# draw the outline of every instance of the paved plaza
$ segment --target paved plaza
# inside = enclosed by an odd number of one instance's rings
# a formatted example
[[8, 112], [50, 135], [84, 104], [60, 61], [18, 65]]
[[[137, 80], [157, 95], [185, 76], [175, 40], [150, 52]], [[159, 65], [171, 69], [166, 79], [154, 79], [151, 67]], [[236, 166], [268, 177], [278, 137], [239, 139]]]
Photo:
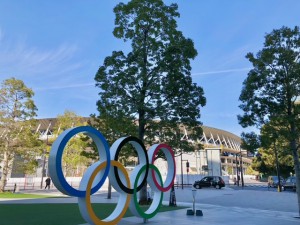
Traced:
[[[298, 214], [297, 198], [295, 192], [284, 192], [280, 193], [273, 190], [252, 190], [234, 189], [229, 187], [225, 187], [220, 190], [214, 189], [203, 189], [197, 190], [195, 201], [195, 209], [203, 211], [203, 216], [193, 216], [187, 215], [187, 209], [183, 209], [159, 213], [153, 218], [146, 222], [146, 224], [158, 224], [187, 225], [196, 224], [219, 225], [232, 225], [236, 224], [243, 225], [264, 225], [268, 224], [275, 225], [300, 225], [300, 219], [296, 218]], [[0, 200], [0, 204], [19, 204], [58, 203], [76, 203], [78, 198], [69, 197], [64, 198], [59, 198], [6, 200]], [[179, 206], [186, 206], [192, 208], [192, 188], [175, 189], [177, 204]], [[107, 199], [106, 193], [100, 191], [97, 195], [93, 197], [93, 202], [107, 202], [111, 203], [118, 201], [118, 193], [112, 192], [112, 199]], [[132, 224], [144, 224], [143, 219], [135, 217], [123, 218], [119, 224], [127, 225]], [[52, 195], [61, 197], [64, 196], [55, 189], [49, 190], [32, 190], [24, 192]], [[164, 193], [164, 204], [168, 205], [169, 201], [169, 193]]]

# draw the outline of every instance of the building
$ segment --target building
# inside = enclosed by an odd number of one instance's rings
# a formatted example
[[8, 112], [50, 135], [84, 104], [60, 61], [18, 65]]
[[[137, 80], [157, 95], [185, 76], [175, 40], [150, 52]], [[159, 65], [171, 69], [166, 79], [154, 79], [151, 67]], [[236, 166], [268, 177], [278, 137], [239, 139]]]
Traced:
[[[246, 173], [247, 167], [251, 165], [252, 161], [251, 157], [248, 156], [247, 151], [241, 149], [241, 138], [229, 132], [215, 128], [204, 126], [202, 126], [203, 134], [197, 141], [203, 145], [203, 149], [197, 149], [192, 153], [184, 153], [176, 157], [176, 170], [177, 175], [217, 175], [221, 176], [236, 175], [243, 173], [244, 174]], [[40, 139], [45, 141], [47, 143], [49, 138], [53, 138], [54, 127], [60, 130], [60, 126], [56, 126], [56, 118], [49, 118], [47, 119], [38, 119], [38, 125], [34, 131], [39, 133]], [[43, 155], [38, 158], [39, 164], [36, 174], [37, 177], [45, 177], [47, 174], [47, 157]], [[183, 140], [189, 140], [187, 130], [182, 138]], [[162, 161], [159, 167], [162, 169], [167, 167]], [[11, 176], [11, 177], [20, 176], [20, 174], [14, 174], [14, 169]], [[90, 118], [83, 118], [85, 122]]]
[[[241, 173], [245, 174], [248, 166], [250, 166], [252, 162], [251, 156], [248, 155], [246, 150], [241, 149], [241, 138], [229, 132], [215, 128], [204, 126], [202, 126], [203, 134], [198, 140], [203, 146], [203, 149], [196, 149], [194, 153], [188, 154], [184, 153], [176, 159], [177, 170], [177, 174], [190, 174], [226, 176], [231, 175], [236, 175]], [[189, 135], [186, 135], [187, 140]]]

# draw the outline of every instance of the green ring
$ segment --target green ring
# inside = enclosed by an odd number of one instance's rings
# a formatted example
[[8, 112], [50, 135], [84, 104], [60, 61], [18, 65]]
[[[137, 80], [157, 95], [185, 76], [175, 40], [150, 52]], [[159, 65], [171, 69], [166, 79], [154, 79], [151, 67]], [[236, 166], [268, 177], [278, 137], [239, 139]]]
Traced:
[[[133, 197], [136, 209], [139, 214], [142, 218], [149, 219], [155, 216], [158, 212], [162, 204], [163, 194], [163, 192], [159, 191], [161, 194], [159, 203], [157, 207], [153, 212], [148, 214], [146, 213], [141, 209], [137, 200], [137, 187], [139, 178], [141, 175], [143, 171], [147, 169], [147, 165], [144, 165], [139, 171], [136, 177], [134, 184], [134, 190]], [[159, 176], [159, 179], [162, 186], [163, 184], [163, 182], [162, 177], [158, 169], [155, 165], [151, 164], [149, 164], [149, 168], [155, 170]]]

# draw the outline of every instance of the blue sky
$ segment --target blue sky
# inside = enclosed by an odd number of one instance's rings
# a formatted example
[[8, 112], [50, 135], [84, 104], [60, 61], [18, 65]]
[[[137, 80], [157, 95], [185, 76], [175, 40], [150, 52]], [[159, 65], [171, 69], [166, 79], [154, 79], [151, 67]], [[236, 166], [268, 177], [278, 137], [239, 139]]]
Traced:
[[[54, 0], [50, 1], [30, 0], [15, 1], [9, 0], [0, 0], [0, 81], [12, 77], [23, 80], [27, 86], [33, 89], [35, 93], [34, 100], [38, 108], [38, 118], [48, 118], [63, 114], [65, 110], [71, 110], [81, 116], [88, 116], [92, 113], [97, 113], [96, 108], [98, 90], [95, 86], [94, 77], [98, 67], [102, 64], [105, 57], [110, 55], [113, 50], [128, 50], [128, 45], [113, 37], [112, 32], [114, 25], [113, 7], [121, 0], [78, 0], [70, 1]], [[300, 24], [300, 0], [233, 0], [229, 1], [217, 0], [206, 1], [202, 0], [166, 0], [165, 4], [178, 3], [181, 16], [178, 20], [178, 29], [182, 31], [186, 37], [192, 38], [198, 51], [198, 56], [192, 63], [192, 80], [204, 88], [207, 104], [201, 111], [201, 120], [204, 125], [222, 129], [238, 135], [245, 130], [237, 123], [237, 114], [241, 113], [238, 107], [238, 98], [241, 91], [243, 81], [246, 77], [251, 65], [244, 56], [249, 52], [257, 52], [262, 48], [265, 34], [284, 26], [293, 27]]]

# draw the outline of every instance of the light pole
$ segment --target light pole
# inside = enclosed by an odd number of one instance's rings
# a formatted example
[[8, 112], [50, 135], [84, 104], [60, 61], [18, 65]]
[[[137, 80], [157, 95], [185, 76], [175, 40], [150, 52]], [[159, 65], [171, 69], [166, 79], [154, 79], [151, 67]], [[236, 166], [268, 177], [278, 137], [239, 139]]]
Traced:
[[242, 154], [241, 149], [240, 151], [240, 163], [241, 177], [241, 181], [242, 189], [244, 186], [243, 171], [243, 167]]
[[189, 184], [189, 173], [188, 175], [189, 171], [189, 164], [188, 159], [186, 163], [187, 177], [187, 184]]
[[238, 166], [237, 153], [236, 155], [236, 174], [237, 186], [239, 186], [239, 175], [237, 174], [239, 174], [238, 170]]

